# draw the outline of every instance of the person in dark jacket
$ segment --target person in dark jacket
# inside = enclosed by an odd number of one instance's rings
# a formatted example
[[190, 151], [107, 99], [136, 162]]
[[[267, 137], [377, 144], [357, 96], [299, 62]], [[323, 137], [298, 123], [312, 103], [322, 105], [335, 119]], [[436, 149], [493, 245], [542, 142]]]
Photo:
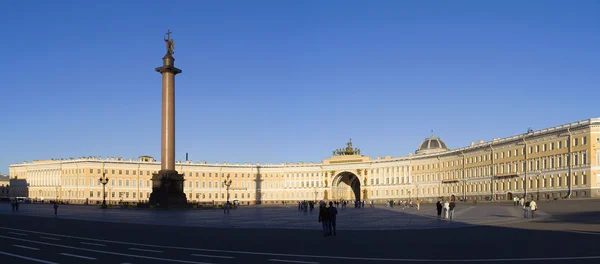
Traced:
[[454, 210], [456, 205], [454, 200], [452, 200], [449, 205], [449, 219], [452, 221], [454, 217]]
[[436, 204], [437, 214], [437, 218], [438, 220], [441, 219], [442, 205], [440, 201], [438, 200]]
[[322, 224], [324, 236], [329, 236], [330, 230], [330, 222], [331, 218], [328, 208], [327, 210], [325, 203], [321, 204], [319, 208], [319, 212], [318, 221]]
[[329, 206], [328, 210], [330, 215], [330, 224], [329, 235], [337, 236], [336, 235], [336, 216], [338, 212], [336, 208], [334, 207], [332, 202], [329, 202]]

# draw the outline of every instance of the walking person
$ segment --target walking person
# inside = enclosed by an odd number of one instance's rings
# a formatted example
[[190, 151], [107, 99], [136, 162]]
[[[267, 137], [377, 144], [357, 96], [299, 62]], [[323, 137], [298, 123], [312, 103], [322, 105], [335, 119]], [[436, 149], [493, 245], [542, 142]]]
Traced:
[[524, 204], [523, 208], [524, 210], [524, 218], [529, 218], [529, 214], [531, 210], [531, 203], [530, 201], [526, 201]]
[[319, 208], [319, 212], [318, 221], [320, 223], [322, 223], [323, 233], [325, 237], [328, 236], [329, 236], [330, 222], [331, 217], [330, 216], [329, 210], [327, 209], [325, 204], [321, 204]]
[[329, 202], [329, 206], [328, 210], [330, 215], [330, 233], [329, 235], [337, 236], [336, 235], [336, 217], [338, 212], [336, 208], [333, 206], [332, 202]]
[[229, 202], [226, 202], [226, 203], [223, 208], [224, 208], [224, 214], [229, 214]]
[[55, 200], [53, 207], [54, 208], [54, 212], [55, 216], [57, 216], [58, 204]]
[[531, 216], [532, 220], [534, 217], [534, 213], [537, 209], [537, 204], [533, 199], [530, 203]]
[[455, 205], [456, 207], [455, 201], [451, 201], [449, 205], [449, 219], [452, 221], [454, 217], [454, 213]]
[[440, 200], [438, 200], [436, 204], [437, 214], [437, 219], [440, 220], [441, 218], [442, 209], [442, 205]]

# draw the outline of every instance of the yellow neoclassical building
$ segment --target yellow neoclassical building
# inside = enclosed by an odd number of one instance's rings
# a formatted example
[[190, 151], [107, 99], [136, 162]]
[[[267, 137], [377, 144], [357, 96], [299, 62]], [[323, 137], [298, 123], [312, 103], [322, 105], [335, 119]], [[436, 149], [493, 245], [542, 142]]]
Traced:
[[[404, 157], [382, 157], [373, 158], [363, 155], [348, 142], [347, 147], [333, 151], [333, 156], [319, 163], [275, 164], [210, 164], [203, 162], [177, 162], [176, 169], [185, 176], [184, 191], [189, 202], [208, 203], [224, 203], [229, 192], [230, 200], [237, 200], [243, 203], [276, 203], [309, 200], [357, 199], [380, 202], [388, 200], [416, 200], [431, 201], [441, 197], [453, 199], [496, 199], [503, 200], [527, 194], [528, 198], [600, 197], [600, 118], [594, 118], [503, 138], [498, 138], [488, 142], [479, 141], [457, 149], [449, 149], [441, 139], [433, 136], [425, 139], [414, 153]], [[96, 203], [102, 201], [103, 189], [98, 179], [105, 175], [108, 179], [106, 190], [107, 202], [114, 203], [121, 201], [133, 202], [147, 201], [152, 190], [150, 176], [160, 170], [160, 163], [148, 156], [143, 156], [138, 159], [104, 158], [91, 157], [65, 160], [43, 160], [10, 165], [11, 195], [36, 199], [53, 200], [57, 198], [75, 203]]]

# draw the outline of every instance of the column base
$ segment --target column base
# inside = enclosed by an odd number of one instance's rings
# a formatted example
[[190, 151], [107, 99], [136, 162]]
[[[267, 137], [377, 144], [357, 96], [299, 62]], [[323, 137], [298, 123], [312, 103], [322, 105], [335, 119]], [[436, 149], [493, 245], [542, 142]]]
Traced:
[[178, 174], [178, 172], [174, 170], [162, 170], [157, 173], [153, 174], [152, 178], [153, 186], [153, 190], [149, 199], [149, 204], [157, 206], [161, 208], [171, 208], [184, 207], [187, 205], [187, 201], [184, 191], [183, 193], [184, 183], [184, 178], [183, 174]]

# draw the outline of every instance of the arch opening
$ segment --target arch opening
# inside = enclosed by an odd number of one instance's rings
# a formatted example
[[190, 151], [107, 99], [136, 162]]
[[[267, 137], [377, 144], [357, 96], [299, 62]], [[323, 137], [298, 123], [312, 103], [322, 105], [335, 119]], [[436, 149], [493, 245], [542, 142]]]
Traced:
[[357, 175], [353, 173], [349, 172], [341, 172], [334, 177], [332, 184], [332, 200], [350, 200], [361, 201], [361, 184], [359, 179]]

